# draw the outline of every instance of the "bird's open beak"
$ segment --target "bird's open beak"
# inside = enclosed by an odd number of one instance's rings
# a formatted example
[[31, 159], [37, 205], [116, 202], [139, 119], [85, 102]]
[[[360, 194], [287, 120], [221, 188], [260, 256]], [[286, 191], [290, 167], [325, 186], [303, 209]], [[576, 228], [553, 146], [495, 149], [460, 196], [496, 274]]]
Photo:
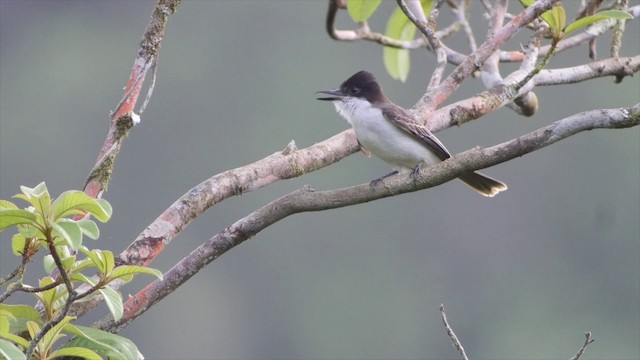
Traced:
[[342, 100], [343, 94], [338, 90], [324, 90], [320, 91], [317, 91], [316, 94], [322, 94], [331, 95], [327, 97], [321, 97], [317, 98], [317, 100], [330, 101]]

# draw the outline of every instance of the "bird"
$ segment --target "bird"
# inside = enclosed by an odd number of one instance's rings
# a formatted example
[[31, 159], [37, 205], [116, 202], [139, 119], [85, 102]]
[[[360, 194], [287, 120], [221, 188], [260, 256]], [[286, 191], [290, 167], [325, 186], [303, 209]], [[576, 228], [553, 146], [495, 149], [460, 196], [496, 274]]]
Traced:
[[[381, 86], [370, 72], [363, 70], [356, 73], [343, 82], [338, 89], [317, 91], [318, 100], [331, 101], [337, 111], [352, 127], [363, 152], [367, 155], [373, 154], [391, 166], [394, 171], [371, 182], [371, 186], [375, 186], [385, 178], [400, 173], [415, 177], [423, 165], [433, 165], [450, 158], [451, 154], [437, 137], [426, 127], [420, 123], [412, 113], [391, 101], [384, 93]], [[491, 197], [507, 189], [507, 184], [478, 172], [468, 171], [460, 174], [459, 179], [484, 196]]]

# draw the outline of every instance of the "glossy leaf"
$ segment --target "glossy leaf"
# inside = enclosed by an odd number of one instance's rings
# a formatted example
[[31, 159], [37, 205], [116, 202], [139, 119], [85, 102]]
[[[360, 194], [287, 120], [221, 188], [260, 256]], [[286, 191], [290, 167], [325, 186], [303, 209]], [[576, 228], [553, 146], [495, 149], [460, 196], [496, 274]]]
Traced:
[[102, 360], [102, 357], [95, 352], [89, 349], [80, 347], [65, 347], [54, 351], [50, 355], [51, 358], [58, 358], [67, 357], [82, 358], [92, 360]]
[[98, 270], [100, 274], [106, 274], [104, 257], [101, 250], [95, 249], [90, 251], [83, 247], [82, 246], [79, 250], [84, 254], [93, 262], [95, 266]]
[[88, 219], [84, 219], [77, 222], [80, 227], [80, 229], [84, 235], [94, 240], [98, 239], [100, 234], [99, 229], [97, 225], [94, 221]]
[[108, 307], [113, 316], [115, 321], [117, 321], [122, 317], [124, 309], [123, 306], [122, 297], [119, 292], [109, 287], [106, 287], [99, 290], [99, 291], [103, 296]]
[[75, 250], [78, 250], [82, 244], [82, 232], [78, 223], [72, 220], [63, 218], [50, 225], [60, 236], [66, 240], [68, 246]]
[[19, 198], [26, 201], [32, 205], [39, 213], [44, 214], [48, 213], [49, 209], [51, 205], [51, 198], [45, 183], [43, 181], [34, 188], [30, 188], [25, 186], [20, 186], [22, 194], [18, 194], [14, 195], [14, 198]]
[[623, 11], [617, 10], [605, 10], [607, 11], [602, 11], [590, 16], [583, 17], [567, 25], [564, 30], [565, 34], [569, 34], [576, 31], [580, 29], [588, 26], [600, 21], [612, 19], [615, 20], [625, 20], [634, 18], [628, 13]]
[[55, 260], [54, 260], [52, 254], [48, 254], [44, 256], [43, 261], [43, 265], [44, 269], [47, 274], [51, 274], [56, 268]]
[[102, 222], [108, 221], [112, 213], [111, 205], [103, 199], [94, 199], [81, 191], [71, 190], [63, 193], [53, 202], [52, 209], [52, 213], [53, 219], [57, 219], [61, 217], [77, 214], [83, 212], [88, 212], [94, 216], [98, 220]]
[[[384, 47], [383, 52], [383, 61], [386, 69], [392, 78], [405, 82], [407, 80], [410, 68], [410, 55], [409, 50], [389, 47]], [[416, 28], [405, 15], [400, 8], [396, 8], [389, 19], [386, 30], [385, 35], [394, 39], [410, 41], [415, 37]]]
[[51, 349], [56, 341], [63, 337], [62, 331], [65, 326], [73, 320], [75, 319], [75, 317], [65, 316], [60, 322], [55, 325], [45, 334], [40, 342], [45, 349]]
[[[46, 309], [51, 309], [56, 298], [56, 292], [55, 287], [50, 289], [39, 292], [34, 294], [38, 299], [43, 304]], [[55, 282], [52, 277], [46, 277], [42, 278], [39, 282], [39, 287], [47, 286]]]
[[0, 209], [18, 209], [18, 207], [13, 203], [9, 201], [0, 199]]
[[163, 274], [159, 270], [151, 268], [140, 266], [127, 265], [123, 265], [118, 267], [113, 270], [109, 276], [109, 280], [112, 280], [120, 278], [124, 281], [127, 282], [131, 280], [129, 277], [138, 274], [145, 274], [152, 275], [160, 279], [163, 279]]
[[19, 234], [15, 234], [12, 238], [12, 250], [13, 254], [17, 256], [21, 256], [26, 244], [27, 240], [22, 234], [18, 233]]
[[9, 320], [10, 322], [11, 331], [14, 333], [21, 333], [27, 329], [26, 323], [29, 321], [40, 322], [41, 318], [39, 312], [31, 306], [25, 305], [16, 305], [0, 304], [0, 310], [5, 311], [11, 314], [14, 318]]
[[351, 18], [356, 22], [361, 22], [367, 20], [375, 11], [380, 4], [381, 0], [346, 0], [347, 10]]
[[71, 275], [70, 279], [73, 281], [81, 282], [90, 286], [95, 286], [98, 282], [92, 278], [88, 277], [85, 275], [81, 273], [76, 273]]
[[70, 333], [76, 335], [76, 338], [70, 341], [66, 346], [71, 346], [88, 348], [93, 350], [104, 357], [116, 360], [143, 359], [142, 355], [138, 350], [134, 343], [128, 339], [121, 336], [93, 328], [80, 326], [70, 326], [64, 329]]
[[19, 360], [26, 360], [26, 355], [22, 351], [22, 350], [12, 343], [4, 339], [0, 339], [0, 358], [6, 359]]
[[0, 209], [0, 231], [12, 226], [28, 224], [34, 224], [36, 220], [36, 215], [31, 212], [27, 210], [19, 209]]

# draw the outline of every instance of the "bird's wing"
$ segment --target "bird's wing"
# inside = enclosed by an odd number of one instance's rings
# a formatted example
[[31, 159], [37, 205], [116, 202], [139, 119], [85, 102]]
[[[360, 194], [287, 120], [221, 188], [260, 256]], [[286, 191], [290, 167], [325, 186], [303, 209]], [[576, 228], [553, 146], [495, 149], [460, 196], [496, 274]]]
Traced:
[[386, 119], [399, 128], [413, 136], [421, 140], [443, 161], [452, 156], [436, 136], [424, 126], [418, 123], [414, 116], [406, 110], [398, 106], [394, 106], [392, 107], [385, 107], [382, 109], [383, 115]]

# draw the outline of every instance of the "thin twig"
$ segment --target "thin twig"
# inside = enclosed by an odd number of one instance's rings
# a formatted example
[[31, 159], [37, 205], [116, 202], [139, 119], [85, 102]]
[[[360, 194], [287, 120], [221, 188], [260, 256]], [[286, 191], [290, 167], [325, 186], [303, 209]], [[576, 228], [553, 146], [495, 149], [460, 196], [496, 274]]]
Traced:
[[576, 354], [569, 360], [579, 360], [581, 356], [582, 356], [588, 345], [595, 341], [595, 338], [592, 338], [592, 336], [591, 332], [586, 332], [585, 335], [585, 340], [582, 346]]
[[138, 88], [145, 75], [149, 68], [149, 62], [145, 62], [144, 67], [143, 65], [143, 70], [138, 73], [132, 85], [129, 87], [127, 92], [123, 96], [115, 108], [111, 113], [112, 121], [117, 121], [118, 119], [114, 116], [119, 113], [121, 108], [125, 103], [130, 101], [131, 96]]
[[453, 330], [450, 326], [447, 320], [445, 309], [442, 303], [439, 308], [441, 315], [442, 320], [448, 335], [452, 342], [454, 347], [458, 350], [463, 360], [469, 360], [461, 343]]
[[340, 7], [337, 0], [329, 0], [329, 6], [327, 13], [325, 24], [325, 28], [329, 36], [333, 39], [339, 41], [350, 41], [363, 40], [372, 41], [380, 44], [386, 46], [403, 49], [414, 49], [422, 47], [426, 44], [420, 38], [413, 41], [409, 41], [397, 40], [376, 32], [371, 32], [365, 22], [360, 25], [357, 30], [340, 30], [335, 28], [335, 19], [337, 12]]
[[152, 67], [153, 72], [152, 73], [152, 80], [147, 91], [147, 93], [142, 105], [139, 110], [138, 113], [139, 117], [144, 112], [149, 102], [154, 90], [156, 82], [158, 58], [157, 55], [153, 62]]
[[456, 14], [458, 21], [461, 25], [467, 37], [469, 44], [471, 52], [477, 51], [477, 45], [473, 31], [469, 23], [467, 15], [467, 1], [463, 0], [459, 4], [458, 9], [454, 9], [454, 13]]
[[[435, 35], [431, 27], [427, 24], [425, 16], [419, 1], [411, 3], [413, 5], [410, 10], [405, 0], [397, 0], [398, 5], [409, 19], [423, 34], [429, 43], [432, 49], [436, 52], [437, 58], [437, 65], [433, 72], [427, 87], [426, 93], [428, 98], [431, 99], [436, 89], [440, 83], [447, 63], [447, 57], [440, 41]], [[432, 26], [435, 26], [435, 20], [439, 12], [438, 6], [434, 6], [429, 17], [429, 21]], [[425, 111], [429, 111], [434, 109], [429, 108], [425, 108]], [[417, 16], [414, 11], [418, 12]]]

